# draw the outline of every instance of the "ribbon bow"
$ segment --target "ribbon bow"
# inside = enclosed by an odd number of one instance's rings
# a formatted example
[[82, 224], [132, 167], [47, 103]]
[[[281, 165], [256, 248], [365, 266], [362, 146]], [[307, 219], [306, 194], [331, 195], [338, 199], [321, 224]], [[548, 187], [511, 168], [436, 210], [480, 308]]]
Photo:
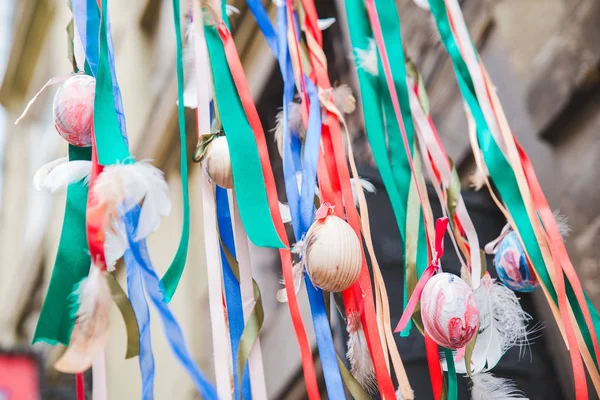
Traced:
[[444, 252], [444, 235], [448, 225], [448, 217], [444, 217], [437, 219], [435, 233], [435, 248], [432, 254], [432, 259], [430, 264], [426, 270], [424, 271], [415, 288], [405, 309], [399, 322], [394, 331], [394, 333], [399, 333], [405, 328], [415, 309], [424, 288], [429, 279], [435, 275], [441, 269], [440, 260]]

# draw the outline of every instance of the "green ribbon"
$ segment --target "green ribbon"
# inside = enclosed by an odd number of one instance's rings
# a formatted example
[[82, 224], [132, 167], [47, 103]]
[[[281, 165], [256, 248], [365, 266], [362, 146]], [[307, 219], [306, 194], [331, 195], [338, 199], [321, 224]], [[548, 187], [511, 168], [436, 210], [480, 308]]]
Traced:
[[[419, 202], [409, 204], [411, 186], [416, 191], [412, 183], [412, 175], [408, 158], [385, 79], [382, 73], [375, 77], [357, 67], [367, 135], [381, 176], [390, 200], [404, 245], [403, 253], [404, 275], [404, 306], [406, 306], [411, 293], [408, 289], [410, 276], [419, 277], [427, 266], [427, 245], [424, 222], [421, 218], [410, 220], [416, 222], [407, 227], [407, 213], [422, 213]], [[386, 47], [390, 60], [394, 82], [397, 92], [409, 146], [413, 155], [414, 137], [414, 128], [410, 108], [406, 78], [406, 69], [399, 22], [397, 18], [396, 7], [393, 0], [383, 0], [376, 3]], [[359, 0], [348, 0], [346, 4], [352, 46], [364, 50], [368, 48], [373, 35], [363, 2]], [[378, 55], [378, 71], [383, 71], [382, 60]], [[410, 323], [400, 336], [407, 336], [410, 331]], [[415, 251], [417, 256], [407, 257]]]
[[[71, 314], [69, 297], [75, 285], [87, 276], [91, 263], [87, 245], [85, 224], [88, 187], [82, 181], [71, 184], [67, 189], [66, 204], [62, 230], [57, 253], [47, 294], [43, 304], [32, 342], [44, 342], [54, 345], [58, 343], [69, 344], [71, 334], [76, 318]], [[69, 160], [91, 160], [91, 148], [78, 147], [69, 145]]]
[[116, 279], [113, 274], [107, 273], [106, 276], [107, 282], [110, 288], [112, 298], [119, 310], [125, 324], [127, 339], [127, 345], [125, 358], [128, 359], [139, 355], [140, 347], [140, 338], [137, 320], [132, 306], [126, 293]]
[[[451, 31], [445, 6], [443, 0], [430, 0], [431, 10], [434, 16], [443, 42], [452, 60], [459, 87], [475, 121], [478, 141], [491, 177], [510, 213], [516, 225], [524, 245], [531, 260], [535, 266], [539, 277], [547, 289], [553, 301], [557, 305], [557, 295], [552, 283], [524, 203], [520, 193], [514, 171], [493, 138], [475, 94], [474, 86], [467, 67], [461, 55]], [[588, 349], [597, 367], [598, 365], [593, 348], [593, 343], [581, 309], [576, 299], [571, 285], [566, 281], [567, 296]], [[598, 333], [600, 326], [600, 317], [592, 304], [586, 296], [586, 301], [592, 317], [594, 328]], [[564, 280], [562, 276], [556, 278]]]
[[456, 371], [453, 356], [452, 350], [448, 349], [444, 349], [445, 359], [446, 357], [447, 368], [448, 372], [447, 373], [448, 378], [447, 393], [447, 400], [458, 400], [458, 388]]
[[166, 301], [169, 302], [174, 294], [183, 272], [186, 262], [189, 244], [190, 226], [190, 214], [187, 149], [184, 101], [183, 97], [184, 85], [184, 77], [182, 51], [182, 43], [180, 21], [180, 14], [179, 0], [173, 0], [174, 23], [176, 39], [176, 57], [178, 89], [178, 119], [180, 143], [180, 173], [182, 185], [183, 209], [183, 218], [182, 231], [177, 251], [167, 271], [161, 280], [161, 284]]
[[[99, 42], [99, 55], [94, 104], [94, 125], [95, 141], [99, 164], [104, 165], [111, 165], [125, 162], [131, 159], [128, 147], [122, 137], [114, 102], [112, 78], [108, 56], [107, 23], [107, 18], [101, 18]], [[101, 4], [102, 8], [102, 16], [108, 16], [107, 5], [107, 0], [102, 0]]]
[[[275, 229], [268, 204], [265, 182], [256, 142], [241, 102], [228, 65], [223, 44], [216, 29], [211, 26], [205, 26], [205, 33], [215, 87], [215, 94], [220, 115], [225, 116], [222, 121], [228, 139], [235, 191], [242, 221], [249, 238], [255, 246], [264, 247], [281, 248], [285, 247]], [[222, 14], [226, 22], [226, 13]]]

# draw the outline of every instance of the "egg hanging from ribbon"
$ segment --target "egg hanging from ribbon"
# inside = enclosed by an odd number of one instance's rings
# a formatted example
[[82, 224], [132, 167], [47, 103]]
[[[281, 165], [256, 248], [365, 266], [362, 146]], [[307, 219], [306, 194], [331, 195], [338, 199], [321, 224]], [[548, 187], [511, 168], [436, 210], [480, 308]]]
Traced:
[[93, 126], [94, 106], [95, 84], [95, 79], [88, 75], [75, 75], [64, 82], [58, 90], [54, 98], [53, 105], [54, 120], [55, 126], [59, 134], [72, 145], [80, 147], [87, 147], [91, 145], [91, 133]]
[[425, 331], [438, 345], [450, 349], [458, 349], [466, 346], [478, 330], [480, 315], [476, 306], [474, 293], [467, 283], [457, 276], [449, 273], [439, 273], [431, 278], [425, 286], [421, 295], [421, 315]]
[[223, 188], [229, 189], [233, 189], [233, 182], [232, 167], [230, 155], [226, 136], [220, 133], [218, 133], [208, 140], [206, 145], [200, 144], [198, 148], [201, 154], [195, 155], [195, 160], [202, 162], [210, 178], [214, 183]]
[[527, 259], [525, 252], [515, 232], [511, 230], [502, 240], [498, 246], [494, 259], [494, 263], [498, 277], [503, 284], [514, 291], [521, 292], [531, 292], [537, 287], [539, 283], [536, 276], [532, 270]]
[[357, 279], [360, 273], [362, 265], [362, 257], [360, 243], [355, 232], [347, 222], [333, 214], [333, 207], [326, 203], [317, 212], [315, 222], [311, 226], [304, 239], [303, 259], [312, 282], [316, 286], [328, 292], [341, 292], [350, 287]]

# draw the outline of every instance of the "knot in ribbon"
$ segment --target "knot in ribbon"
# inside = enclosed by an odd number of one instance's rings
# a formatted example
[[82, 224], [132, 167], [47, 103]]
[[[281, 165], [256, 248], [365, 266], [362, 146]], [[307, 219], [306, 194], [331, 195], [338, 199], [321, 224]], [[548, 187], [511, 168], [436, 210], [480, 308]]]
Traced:
[[484, 249], [485, 253], [490, 254], [496, 254], [499, 245], [502, 241], [511, 231], [511, 227], [510, 223], [507, 223], [503, 228], [501, 232], [498, 237], [487, 244], [485, 245]]
[[443, 217], [436, 220], [435, 239], [435, 248], [432, 252], [432, 258], [429, 266], [423, 273], [416, 286], [403, 313], [399, 322], [394, 331], [394, 333], [398, 333], [404, 330], [414, 311], [426, 284], [441, 268], [440, 260], [444, 252], [444, 235], [448, 225], [448, 217]]

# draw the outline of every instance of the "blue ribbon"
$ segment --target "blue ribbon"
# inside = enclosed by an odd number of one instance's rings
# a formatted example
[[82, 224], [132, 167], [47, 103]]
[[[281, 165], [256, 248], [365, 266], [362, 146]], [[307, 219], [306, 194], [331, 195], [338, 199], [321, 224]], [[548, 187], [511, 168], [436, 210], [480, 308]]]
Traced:
[[[238, 379], [237, 364], [237, 357], [241, 338], [245, 325], [243, 311], [243, 304], [241, 295], [239, 282], [229, 265], [222, 246], [220, 245], [226, 303], [230, 334], [230, 339], [231, 343], [234, 381], [234, 393], [236, 399], [240, 398]], [[235, 258], [235, 248], [227, 190], [216, 185], [216, 203], [219, 234], [223, 243]], [[244, 399], [251, 399], [250, 376], [248, 372], [248, 365], [246, 364], [242, 381], [242, 393]]]
[[206, 400], [219, 400], [216, 391], [212, 384], [208, 381], [194, 362], [186, 343], [181, 329], [169, 307], [160, 288], [160, 280], [153, 267], [150, 260], [145, 239], [138, 242], [133, 240], [134, 235], [139, 219], [139, 209], [137, 208], [126, 214], [125, 219], [127, 229], [127, 233], [131, 258], [131, 262], [138, 265], [143, 281], [143, 285], [147, 294], [154, 305], [161, 319], [165, 335], [175, 355], [192, 379], [201, 396]]
[[155, 370], [154, 359], [152, 349], [150, 327], [150, 318], [149, 309], [144, 292], [141, 271], [130, 249], [127, 249], [124, 256], [126, 267], [126, 274], [129, 299], [132, 305], [137, 320], [140, 337], [140, 350], [138, 359], [142, 381], [142, 398], [146, 400], [152, 400], [154, 397], [154, 384]]
[[[317, 90], [310, 80], [305, 78], [308, 94], [310, 98], [310, 114], [301, 168], [303, 177], [301, 190], [302, 196], [298, 193], [296, 173], [300, 168], [299, 162], [301, 151], [300, 141], [296, 138], [290, 141], [288, 122], [288, 105], [294, 98], [294, 76], [287, 44], [287, 22], [285, 4], [277, 8], [277, 36], [261, 2], [256, 0], [249, 0], [248, 5], [269, 45], [278, 60], [284, 83], [283, 110], [284, 116], [283, 153], [283, 167], [286, 192], [292, 218], [292, 225], [296, 239], [302, 238], [312, 223], [314, 212], [314, 195], [321, 126], [321, 109]], [[336, 355], [322, 291], [314, 286], [309, 277], [306, 273], [305, 279], [318, 348], [328, 395], [332, 400], [345, 398], [344, 390]]]
[[[87, 65], [86, 72], [95, 77], [97, 71], [99, 51], [100, 11], [96, 0], [73, 0], [72, 5], [73, 14], [75, 22], [84, 51]], [[121, 92], [117, 80], [114, 53], [114, 47], [112, 37], [110, 19], [107, 14], [108, 57], [112, 77], [114, 102], [120, 128], [124, 139], [127, 144], [127, 136], [126, 123]]]

